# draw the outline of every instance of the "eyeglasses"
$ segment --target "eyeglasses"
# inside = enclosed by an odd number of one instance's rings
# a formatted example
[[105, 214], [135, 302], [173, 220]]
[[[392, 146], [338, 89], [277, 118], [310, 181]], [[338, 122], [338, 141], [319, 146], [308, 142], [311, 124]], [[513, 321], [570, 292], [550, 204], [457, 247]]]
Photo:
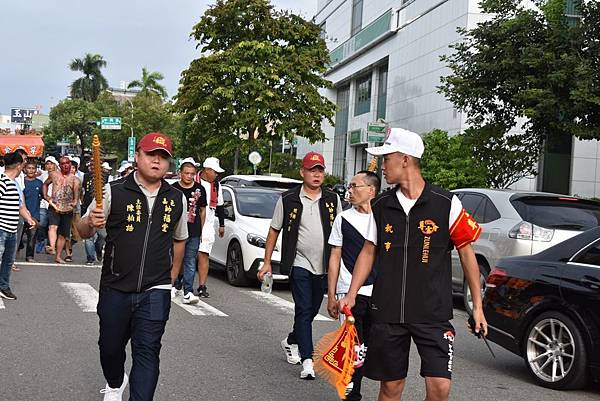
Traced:
[[359, 188], [362, 187], [368, 187], [373, 185], [363, 184], [365, 185], [357, 185], [353, 183], [352, 183], [348, 185], [348, 190], [353, 189]]

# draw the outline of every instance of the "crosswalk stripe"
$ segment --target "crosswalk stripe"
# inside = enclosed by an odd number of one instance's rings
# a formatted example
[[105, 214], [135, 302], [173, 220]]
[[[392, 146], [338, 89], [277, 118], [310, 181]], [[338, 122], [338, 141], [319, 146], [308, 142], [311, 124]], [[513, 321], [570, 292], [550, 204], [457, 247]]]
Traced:
[[74, 283], [60, 282], [60, 284], [65, 290], [76, 302], [83, 312], [96, 312], [96, 307], [98, 303], [98, 292], [90, 285], [86, 283]]
[[[272, 294], [268, 294], [261, 291], [242, 291], [257, 299], [265, 302], [276, 307], [281, 310], [292, 314], [294, 313], [294, 303], [284, 299], [276, 296]], [[318, 314], [314, 320], [321, 321], [331, 321], [333, 320], [320, 314]]]
[[0, 309], [5, 309], [5, 306], [3, 301], [1, 297], [0, 299]]
[[200, 300], [197, 304], [192, 305], [190, 304], [184, 304], [180, 296], [176, 296], [175, 298], [172, 298], [172, 302], [176, 304], [191, 314], [197, 316], [216, 316], [227, 317], [228, 315]]

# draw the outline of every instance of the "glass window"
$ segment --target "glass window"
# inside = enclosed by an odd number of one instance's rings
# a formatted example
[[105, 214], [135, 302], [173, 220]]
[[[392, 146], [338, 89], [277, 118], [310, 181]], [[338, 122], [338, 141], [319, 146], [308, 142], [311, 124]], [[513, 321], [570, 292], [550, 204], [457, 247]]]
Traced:
[[370, 111], [371, 96], [372, 82], [372, 74], [370, 73], [363, 77], [357, 79], [356, 84], [356, 95], [354, 115], [356, 116], [362, 114], [366, 113]]
[[362, 29], [362, 22], [363, 4], [363, 0], [353, 0], [352, 11], [351, 32], [351, 36], [353, 36], [357, 33]]
[[485, 198], [484, 202], [485, 206], [483, 218], [481, 222], [482, 223], [488, 223], [496, 220], [500, 218], [501, 217], [499, 212], [491, 200]]
[[335, 121], [334, 146], [333, 155], [333, 166], [332, 171], [335, 176], [343, 178], [345, 174], [346, 166], [345, 161], [346, 155], [349, 113], [349, 102], [350, 86], [346, 85], [337, 89], [337, 109]]
[[225, 214], [227, 218], [229, 218], [233, 219], [234, 217], [234, 212], [231, 192], [228, 190], [223, 190], [223, 198]]
[[461, 200], [464, 209], [475, 218], [476, 221], [481, 221], [483, 216], [478, 216], [478, 208], [479, 210], [481, 205], [484, 198], [479, 195], [466, 193]]
[[261, 218], [272, 218], [276, 204], [282, 193], [276, 192], [253, 192], [241, 191], [237, 193], [237, 205], [239, 213], [245, 216]]
[[511, 200], [512, 205], [517, 211], [523, 220], [545, 228], [583, 231], [600, 225], [600, 203], [575, 198], [561, 197], [524, 197]]
[[378, 77], [379, 75], [378, 86], [377, 109], [377, 114], [376, 118], [385, 120], [386, 114], [387, 90], [388, 70], [388, 66], [386, 65], [379, 68]]
[[574, 262], [589, 264], [593, 265], [600, 266], [600, 242], [595, 242], [597, 243], [593, 245], [580, 255]]

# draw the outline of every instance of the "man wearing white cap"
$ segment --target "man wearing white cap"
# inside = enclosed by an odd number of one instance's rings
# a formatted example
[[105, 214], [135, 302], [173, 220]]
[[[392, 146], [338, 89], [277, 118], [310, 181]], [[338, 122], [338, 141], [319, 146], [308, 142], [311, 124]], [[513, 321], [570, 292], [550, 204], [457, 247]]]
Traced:
[[478, 265], [471, 244], [478, 238], [481, 231], [477, 223], [462, 207], [460, 200], [452, 193], [425, 181], [420, 172], [420, 160], [424, 151], [423, 141], [418, 134], [399, 128], [390, 128], [382, 146], [366, 149], [371, 155], [383, 156], [382, 171], [387, 184], [396, 184], [395, 189], [383, 193], [373, 200], [365, 243], [355, 265], [348, 294], [339, 302], [339, 307], [354, 306], [358, 290], [367, 278], [376, 259], [378, 263], [377, 277], [373, 287], [371, 313], [372, 325], [364, 369], [365, 377], [380, 381], [379, 401], [400, 401], [407, 373], [411, 338], [415, 343], [421, 359], [421, 374], [425, 379], [427, 401], [448, 401], [453, 362], [454, 330], [450, 322], [453, 308], [450, 250], [457, 248], [467, 281], [473, 295], [475, 330], [487, 334], [487, 323], [483, 314]]
[[219, 237], [224, 237], [224, 221], [223, 198], [222, 189], [216, 179], [219, 173], [225, 172], [220, 166], [219, 158], [214, 157], [207, 157], [203, 163], [203, 169], [199, 175], [200, 183], [203, 187], [206, 193], [207, 199], [206, 215], [203, 227], [199, 249], [198, 262], [199, 282], [198, 295], [202, 297], [208, 298], [209, 294], [206, 287], [206, 282], [208, 277], [209, 263], [209, 256], [215, 239], [214, 220], [217, 215], [219, 222]]
[[134, 169], [133, 165], [129, 162], [124, 162], [117, 170], [118, 174], [119, 172], [119, 177], [117, 178], [123, 178], [129, 175]]

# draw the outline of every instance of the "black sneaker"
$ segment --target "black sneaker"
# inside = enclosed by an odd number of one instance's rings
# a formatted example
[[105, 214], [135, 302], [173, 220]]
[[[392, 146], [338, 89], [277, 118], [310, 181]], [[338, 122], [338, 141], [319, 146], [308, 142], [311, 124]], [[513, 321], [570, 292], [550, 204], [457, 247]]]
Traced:
[[200, 285], [198, 289], [198, 296], [200, 297], [209, 298], [210, 296], [205, 285]]
[[87, 260], [86, 263], [88, 265], [93, 265], [95, 262], [95, 260]]
[[17, 299], [16, 295], [13, 294], [9, 287], [8, 289], [0, 289], [0, 297], [10, 300], [15, 300]]

